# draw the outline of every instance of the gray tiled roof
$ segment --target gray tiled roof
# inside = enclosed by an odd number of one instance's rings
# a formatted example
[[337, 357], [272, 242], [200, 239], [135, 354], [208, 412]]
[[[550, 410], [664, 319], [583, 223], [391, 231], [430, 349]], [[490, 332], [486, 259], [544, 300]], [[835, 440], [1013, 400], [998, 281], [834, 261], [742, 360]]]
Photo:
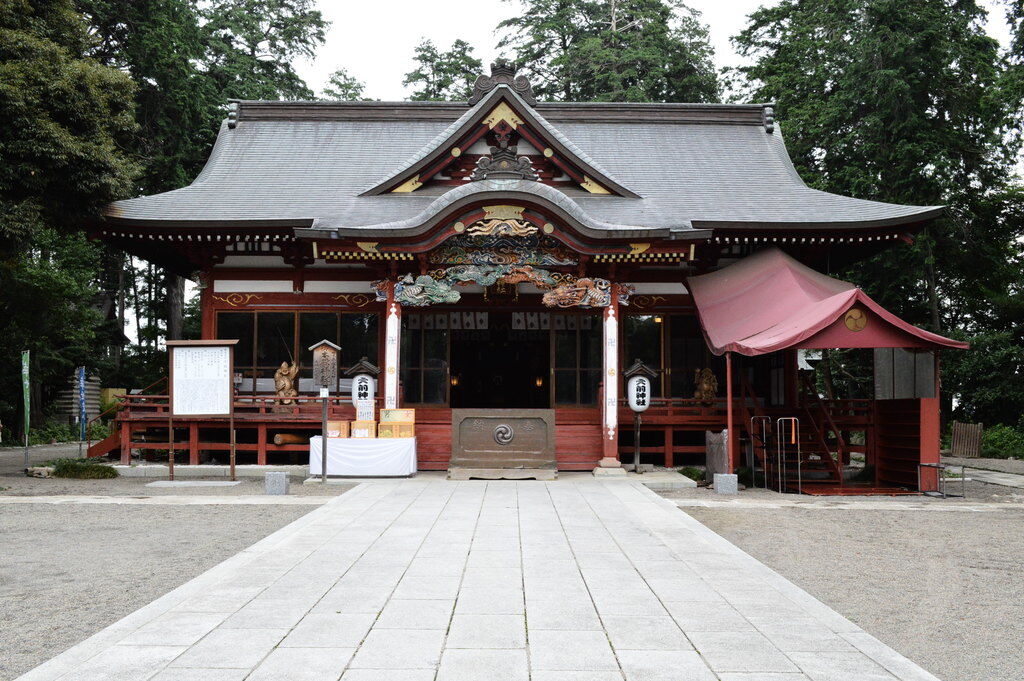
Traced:
[[[589, 230], [604, 231], [650, 229], [678, 234], [680, 230], [729, 227], [803, 229], [834, 229], [899, 225], [936, 217], [942, 208], [906, 206], [855, 199], [810, 189], [799, 179], [787, 155], [778, 125], [771, 134], [759, 123], [761, 106], [540, 104], [534, 111], [539, 123], [580, 156], [641, 198], [595, 195], [522, 181], [519, 190], [560, 206], [564, 215]], [[432, 106], [421, 103], [253, 104], [251, 118], [243, 102], [236, 128], [223, 125], [207, 166], [192, 185], [174, 191], [117, 202], [107, 207], [105, 214], [110, 223], [162, 226], [231, 227], [280, 225], [334, 229], [410, 229], [471, 193], [494, 191], [477, 182], [441, 193], [445, 188], [425, 188], [415, 193], [359, 196], [373, 184], [414, 162], [432, 140], [444, 140], [461, 122], [451, 103]]]

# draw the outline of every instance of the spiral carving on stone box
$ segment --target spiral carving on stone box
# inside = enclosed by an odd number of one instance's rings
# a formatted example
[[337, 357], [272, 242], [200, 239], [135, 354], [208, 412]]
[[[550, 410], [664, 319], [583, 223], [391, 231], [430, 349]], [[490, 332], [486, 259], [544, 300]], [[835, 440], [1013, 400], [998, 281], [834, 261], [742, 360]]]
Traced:
[[500, 445], [507, 445], [513, 440], [514, 434], [513, 428], [509, 425], [505, 424], [501, 424], [494, 428], [494, 440]]

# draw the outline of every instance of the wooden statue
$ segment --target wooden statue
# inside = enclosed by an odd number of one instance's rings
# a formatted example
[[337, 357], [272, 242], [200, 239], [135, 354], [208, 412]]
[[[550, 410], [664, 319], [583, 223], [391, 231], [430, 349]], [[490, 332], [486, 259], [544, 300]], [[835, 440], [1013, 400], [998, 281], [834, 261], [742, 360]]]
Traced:
[[695, 370], [695, 374], [694, 383], [696, 388], [694, 394], [694, 399], [700, 400], [703, 404], [712, 404], [717, 398], [718, 383], [713, 371], [709, 368], [705, 368]]
[[275, 389], [279, 404], [293, 404], [298, 392], [295, 386], [295, 380], [298, 372], [298, 368], [295, 362], [289, 363], [285, 361], [275, 373], [274, 377]]

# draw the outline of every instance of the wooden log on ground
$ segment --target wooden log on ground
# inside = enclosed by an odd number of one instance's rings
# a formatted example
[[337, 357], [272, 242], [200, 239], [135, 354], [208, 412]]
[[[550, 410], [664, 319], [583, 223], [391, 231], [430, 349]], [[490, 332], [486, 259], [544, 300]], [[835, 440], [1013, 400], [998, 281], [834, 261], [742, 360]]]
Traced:
[[290, 433], [279, 433], [274, 435], [273, 441], [275, 445], [298, 444], [304, 444], [308, 443], [308, 436], [304, 436]]

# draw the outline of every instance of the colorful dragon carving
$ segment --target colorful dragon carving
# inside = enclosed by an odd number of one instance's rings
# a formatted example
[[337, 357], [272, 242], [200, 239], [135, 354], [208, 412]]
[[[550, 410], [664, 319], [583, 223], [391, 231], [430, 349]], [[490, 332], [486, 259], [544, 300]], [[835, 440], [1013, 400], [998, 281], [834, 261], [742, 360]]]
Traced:
[[[473, 283], [487, 287], [499, 284], [531, 283], [546, 291], [542, 298], [544, 305], [551, 307], [576, 307], [587, 308], [608, 306], [611, 302], [611, 284], [608, 280], [597, 278], [579, 278], [526, 265], [458, 265], [438, 270], [429, 275], [420, 275], [414, 278], [409, 274], [395, 282], [395, 300], [405, 306], [417, 307], [438, 304], [451, 304], [459, 301], [462, 295], [453, 287]], [[387, 280], [373, 282], [378, 302], [387, 299]], [[620, 286], [619, 302], [626, 306], [633, 289], [628, 286]]]

